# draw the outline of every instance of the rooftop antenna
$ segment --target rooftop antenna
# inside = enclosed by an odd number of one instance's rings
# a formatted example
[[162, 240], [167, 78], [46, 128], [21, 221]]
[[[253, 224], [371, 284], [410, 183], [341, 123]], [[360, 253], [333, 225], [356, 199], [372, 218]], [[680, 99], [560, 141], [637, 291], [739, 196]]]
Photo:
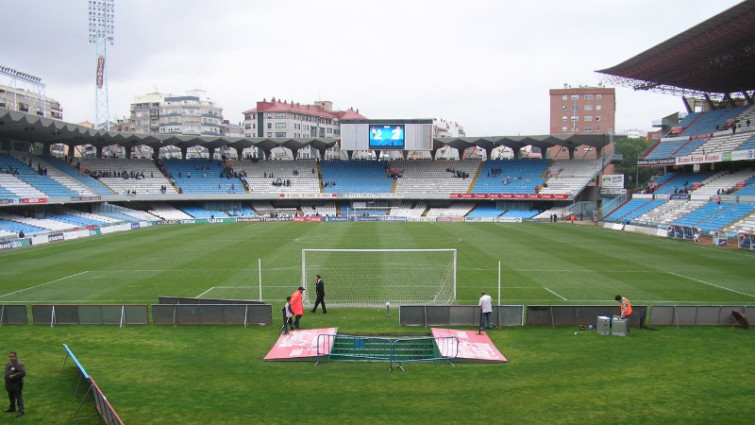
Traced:
[[88, 0], [88, 41], [95, 46], [96, 71], [95, 82], [95, 126], [101, 129], [110, 130], [109, 105], [106, 62], [107, 56], [107, 44], [113, 45], [114, 39], [114, 0]]

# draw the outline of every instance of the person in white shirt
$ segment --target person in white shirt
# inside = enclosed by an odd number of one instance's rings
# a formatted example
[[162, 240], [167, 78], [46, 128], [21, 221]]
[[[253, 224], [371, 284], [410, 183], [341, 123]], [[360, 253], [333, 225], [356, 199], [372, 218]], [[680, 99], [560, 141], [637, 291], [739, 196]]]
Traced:
[[481, 310], [480, 321], [480, 329], [491, 329], [492, 327], [490, 323], [490, 315], [493, 311], [492, 306], [492, 299], [490, 295], [487, 295], [485, 291], [482, 291], [480, 299], [478, 304]]

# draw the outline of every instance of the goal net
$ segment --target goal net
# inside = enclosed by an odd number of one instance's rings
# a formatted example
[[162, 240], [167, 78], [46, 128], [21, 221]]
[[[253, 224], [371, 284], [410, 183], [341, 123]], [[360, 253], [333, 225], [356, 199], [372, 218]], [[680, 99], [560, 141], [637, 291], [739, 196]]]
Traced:
[[317, 274], [321, 275], [325, 286], [325, 301], [327, 306], [342, 307], [385, 307], [386, 302], [390, 302], [392, 306], [407, 305], [438, 305], [454, 303], [456, 296], [456, 249], [302, 249], [302, 286], [306, 287], [305, 298], [307, 305], [312, 306], [316, 298], [314, 281]]

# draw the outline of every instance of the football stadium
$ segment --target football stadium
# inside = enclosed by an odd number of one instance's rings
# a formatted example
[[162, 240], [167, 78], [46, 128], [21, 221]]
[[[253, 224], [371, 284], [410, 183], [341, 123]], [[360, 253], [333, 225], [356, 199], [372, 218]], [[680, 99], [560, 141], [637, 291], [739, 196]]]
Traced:
[[[5, 350], [17, 352], [28, 370], [24, 395], [28, 423], [186, 424], [297, 423], [564, 423], [751, 423], [753, 416], [753, 337], [749, 325], [755, 310], [755, 5], [747, 0], [622, 63], [599, 71], [619, 85], [706, 100], [706, 109], [664, 126], [662, 135], [636, 156], [636, 173], [651, 172], [655, 176], [635, 192], [624, 189], [615, 134], [583, 134], [477, 137], [435, 137], [430, 119], [369, 120], [357, 117], [340, 121], [341, 137], [283, 138], [145, 134], [95, 129], [0, 106], [0, 332]], [[300, 326], [286, 326], [286, 297], [302, 297]], [[489, 326], [483, 326], [480, 302], [483, 291], [493, 299]], [[324, 280], [326, 307], [316, 305], [319, 275]], [[622, 318], [622, 297], [631, 300], [631, 313]], [[439, 151], [457, 151], [454, 159], [440, 158]], [[503, 149], [512, 156], [492, 159]]]

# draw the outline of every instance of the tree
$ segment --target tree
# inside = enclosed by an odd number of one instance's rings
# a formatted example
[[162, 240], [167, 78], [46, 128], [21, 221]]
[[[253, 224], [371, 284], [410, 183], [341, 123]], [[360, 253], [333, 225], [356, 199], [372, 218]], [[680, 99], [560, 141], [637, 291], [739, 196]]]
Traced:
[[643, 139], [636, 139], [624, 138], [615, 141], [615, 151], [623, 156], [621, 164], [616, 167], [618, 172], [625, 175], [625, 181], [629, 182], [627, 188], [639, 189], [644, 188], [652, 175], [650, 168], [644, 167], [638, 169], [637, 164], [639, 157], [648, 150], [648, 148], [655, 142]]

